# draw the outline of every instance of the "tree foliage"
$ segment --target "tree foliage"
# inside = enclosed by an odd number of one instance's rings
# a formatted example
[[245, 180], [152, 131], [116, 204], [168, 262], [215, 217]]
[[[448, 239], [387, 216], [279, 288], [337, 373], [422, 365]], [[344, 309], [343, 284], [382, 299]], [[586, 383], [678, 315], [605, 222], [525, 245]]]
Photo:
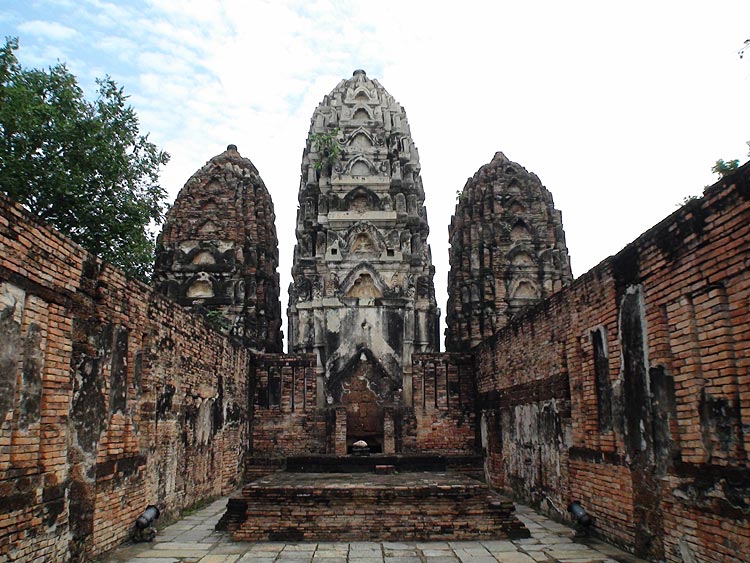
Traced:
[[90, 102], [64, 63], [58, 63], [45, 70], [23, 68], [17, 59], [18, 39], [8, 37], [0, 52], [0, 189], [32, 212], [93, 252], [132, 275], [145, 279], [149, 275], [153, 261], [153, 236], [149, 231], [149, 224], [162, 221], [166, 207], [166, 193], [158, 181], [159, 168], [168, 162], [169, 156], [140, 134], [138, 119], [122, 89], [109, 77], [97, 80], [98, 92], [95, 100]]

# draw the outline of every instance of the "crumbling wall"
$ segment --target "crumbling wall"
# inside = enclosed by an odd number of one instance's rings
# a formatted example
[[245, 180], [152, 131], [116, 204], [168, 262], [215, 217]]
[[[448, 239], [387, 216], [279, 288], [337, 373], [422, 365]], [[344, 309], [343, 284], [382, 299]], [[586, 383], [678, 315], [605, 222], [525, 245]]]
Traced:
[[127, 539], [136, 518], [148, 504], [156, 504], [166, 516], [206, 498], [229, 492], [239, 484], [247, 435], [247, 352], [213, 330], [200, 319], [99, 260], [6, 200], [0, 198], [0, 431], [0, 559], [19, 561], [64, 561], [95, 556]]
[[482, 435], [489, 481], [564, 517], [567, 503], [579, 499], [594, 519], [597, 532], [634, 550], [637, 554], [674, 561], [740, 562], [750, 551], [750, 470], [747, 457], [750, 441], [750, 285], [750, 165], [745, 165], [634, 241], [630, 245], [507, 326], [477, 348], [477, 383]]
[[502, 331], [484, 345], [477, 349], [478, 396], [477, 407], [481, 414], [480, 427], [482, 447], [485, 453], [485, 469], [490, 483], [513, 491], [516, 497], [533, 504], [545, 503], [551, 508], [561, 506], [568, 495], [567, 467], [568, 463], [567, 448], [571, 438], [571, 405], [569, 387], [569, 358], [566, 352], [571, 336], [571, 331], [553, 326], [554, 318], [571, 318], [567, 311], [559, 309], [560, 303], [545, 302], [549, 318], [533, 328], [511, 323], [511, 329]]

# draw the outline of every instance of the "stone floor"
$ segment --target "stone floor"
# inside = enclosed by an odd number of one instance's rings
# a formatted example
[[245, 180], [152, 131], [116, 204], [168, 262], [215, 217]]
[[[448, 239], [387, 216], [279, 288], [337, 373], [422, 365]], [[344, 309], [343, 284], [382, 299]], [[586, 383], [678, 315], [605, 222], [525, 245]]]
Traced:
[[413, 562], [434, 563], [533, 563], [537, 562], [560, 563], [643, 563], [642, 561], [607, 544], [594, 539], [572, 540], [572, 529], [551, 520], [522, 505], [517, 505], [517, 514], [530, 530], [533, 537], [526, 539], [499, 541], [414, 542], [259, 543], [232, 542], [228, 534], [214, 531], [214, 526], [225, 510], [227, 499], [223, 498], [161, 530], [153, 542], [124, 545], [101, 560], [105, 563], [266, 563], [276, 562], [303, 563], [409, 563]]

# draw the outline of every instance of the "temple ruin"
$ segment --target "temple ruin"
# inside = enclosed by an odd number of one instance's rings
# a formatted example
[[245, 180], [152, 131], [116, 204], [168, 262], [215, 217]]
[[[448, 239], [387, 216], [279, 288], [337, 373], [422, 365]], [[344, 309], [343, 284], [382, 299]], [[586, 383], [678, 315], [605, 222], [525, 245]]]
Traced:
[[567, 506], [575, 500], [591, 515], [591, 534], [652, 561], [741, 563], [750, 555], [750, 272], [750, 163], [740, 167], [584, 275], [572, 279], [561, 215], [540, 179], [499, 152], [473, 176], [459, 194], [450, 228], [450, 266], [445, 353], [439, 351], [440, 311], [435, 300], [427, 218], [431, 186], [422, 186], [418, 153], [403, 109], [378, 82], [359, 70], [332, 90], [314, 112], [303, 154], [289, 305], [289, 350], [282, 354], [277, 241], [271, 197], [253, 163], [230, 145], [189, 178], [168, 215], [158, 246], [153, 288], [129, 278], [5, 198], [0, 196], [0, 560], [78, 562], [98, 557], [132, 537], [135, 519], [152, 503], [167, 521], [204, 500], [232, 493], [221, 527], [239, 541], [297, 541], [506, 538], [528, 536], [509, 499], [522, 501], [565, 523], [573, 522]]

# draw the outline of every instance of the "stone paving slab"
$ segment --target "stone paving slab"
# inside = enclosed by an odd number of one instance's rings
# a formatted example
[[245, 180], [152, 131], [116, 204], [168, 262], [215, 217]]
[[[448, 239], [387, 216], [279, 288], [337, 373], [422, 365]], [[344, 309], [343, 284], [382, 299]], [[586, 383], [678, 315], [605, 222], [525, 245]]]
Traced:
[[225, 510], [227, 499], [223, 498], [161, 530], [153, 542], [124, 545], [101, 559], [101, 563], [360, 563], [647, 563], [599, 540], [589, 539], [582, 541], [574, 538], [572, 529], [552, 520], [522, 505], [517, 505], [517, 514], [531, 532], [531, 538], [513, 540], [414, 542], [323, 542], [319, 543], [249, 542], [233, 542], [228, 534], [215, 532], [213, 528]]

